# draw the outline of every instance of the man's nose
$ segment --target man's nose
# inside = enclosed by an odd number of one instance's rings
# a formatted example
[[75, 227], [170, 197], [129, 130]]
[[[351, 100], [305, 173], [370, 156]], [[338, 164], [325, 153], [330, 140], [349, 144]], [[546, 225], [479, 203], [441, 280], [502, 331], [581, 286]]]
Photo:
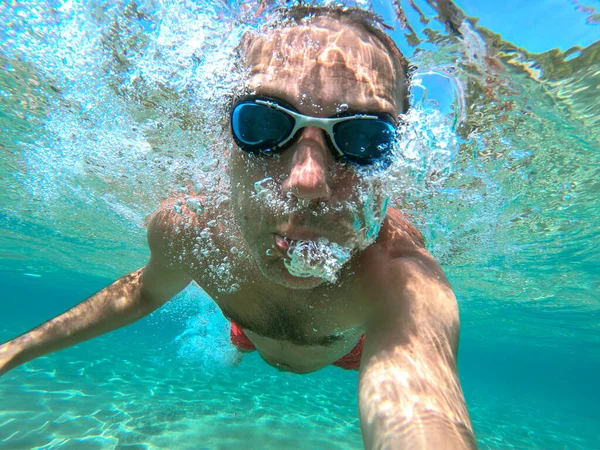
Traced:
[[328, 184], [328, 172], [331, 155], [321, 129], [317, 127], [307, 127], [302, 129], [300, 137], [287, 151], [292, 152], [291, 166], [288, 178], [284, 181], [283, 186], [284, 193], [290, 193], [298, 199], [305, 200], [328, 200], [331, 194], [331, 190]]

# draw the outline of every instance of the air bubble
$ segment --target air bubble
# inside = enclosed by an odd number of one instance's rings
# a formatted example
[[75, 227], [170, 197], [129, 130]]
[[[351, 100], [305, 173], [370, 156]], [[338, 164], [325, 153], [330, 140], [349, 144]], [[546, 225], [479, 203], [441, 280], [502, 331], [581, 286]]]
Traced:
[[337, 106], [336, 111], [338, 113], [342, 113], [348, 111], [349, 107], [349, 105], [345, 103], [344, 103]]
[[186, 204], [190, 210], [197, 213], [199, 211], [205, 210], [202, 204], [199, 199], [195, 198], [189, 198], [191, 199], [187, 200]]
[[254, 183], [254, 188], [256, 195], [260, 196], [264, 195], [269, 192], [269, 188], [264, 186], [264, 184], [265, 184], [272, 180], [272, 177], [267, 177]]

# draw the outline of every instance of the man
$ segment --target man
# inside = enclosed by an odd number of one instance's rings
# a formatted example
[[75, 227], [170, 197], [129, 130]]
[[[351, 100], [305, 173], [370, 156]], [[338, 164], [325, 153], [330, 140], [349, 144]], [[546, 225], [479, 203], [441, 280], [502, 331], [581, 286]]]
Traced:
[[440, 267], [425, 249], [420, 234], [394, 208], [388, 208], [382, 178], [392, 155], [399, 115], [407, 110], [407, 68], [400, 52], [371, 15], [357, 10], [297, 7], [284, 12], [285, 23], [259, 34], [247, 34], [239, 48], [247, 75], [245, 94], [234, 98], [229, 121], [233, 146], [228, 160], [231, 191], [230, 208], [227, 212], [202, 199], [185, 197], [156, 211], [148, 220], [148, 243], [152, 254], [146, 266], [122, 278], [65, 313], [0, 347], [0, 374], [24, 362], [132, 323], [160, 307], [194, 280], [213, 298], [232, 325], [231, 341], [243, 351], [257, 350], [267, 363], [284, 370], [306, 374], [332, 364], [349, 369], [360, 369], [358, 394], [362, 433], [366, 448], [472, 448], [475, 443], [456, 368], [459, 327], [456, 299]]

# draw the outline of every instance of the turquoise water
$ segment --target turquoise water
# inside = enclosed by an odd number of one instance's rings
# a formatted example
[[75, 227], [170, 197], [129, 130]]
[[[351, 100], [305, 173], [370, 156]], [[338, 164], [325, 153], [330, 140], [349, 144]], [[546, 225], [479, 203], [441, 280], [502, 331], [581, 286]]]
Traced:
[[[226, 349], [226, 327], [210, 311], [208, 300], [196, 290], [136, 325], [88, 343], [33, 362], [1, 379], [0, 445], [1, 449], [64, 448], [72, 449], [149, 448], [184, 449], [277, 449], [281, 448], [360, 449], [362, 444], [357, 416], [356, 373], [331, 367], [311, 375], [284, 374], [265, 364], [254, 354], [246, 355], [238, 367], [230, 367], [213, 349]], [[460, 375], [480, 448], [592, 449], [600, 445], [597, 407], [600, 397], [596, 384], [600, 362], [583, 349], [587, 344], [572, 337], [549, 347], [542, 338], [503, 332], [506, 316], [523, 314], [539, 319], [544, 315], [516, 307], [506, 307], [504, 313], [496, 313], [484, 341], [470, 331], [473, 325], [463, 323], [460, 358]], [[4, 276], [7, 298], [17, 299], [2, 318], [11, 326], [0, 334], [2, 340], [65, 309], [110, 281], [106, 279], [55, 271], [52, 275], [27, 282], [18, 277]], [[208, 314], [209, 322], [192, 327], [191, 340], [199, 346], [180, 355], [181, 340], [176, 341], [190, 315], [203, 318]], [[26, 305], [39, 305], [34, 312]]]
[[[599, 116], [600, 31], [597, 2], [581, 1], [485, 4], [471, 0], [437, 11], [427, 2], [400, 2], [411, 32], [398, 27], [391, 33], [419, 69], [415, 75], [413, 131], [424, 144], [405, 167], [410, 183], [398, 186], [402, 202], [426, 235], [430, 251], [440, 260], [456, 292], [461, 310], [460, 376], [480, 448], [600, 449], [600, 391], [595, 384], [600, 372], [600, 247], [600, 163]], [[2, 3], [0, 100], [0, 223], [1, 342], [65, 310], [146, 261], [143, 217], [171, 192], [191, 181], [202, 184], [215, 165], [206, 147], [221, 88], [235, 81], [225, 77], [227, 53], [240, 33], [240, 23], [253, 27], [268, 16], [272, 2], [257, 15], [257, 3], [195, 2], [144, 2], [136, 10], [107, 3], [20, 2]], [[0, 379], [0, 449], [65, 448], [119, 448], [216, 449], [257, 448], [362, 449], [356, 402], [356, 373], [330, 368], [308, 376], [280, 373], [251, 353], [234, 366], [225, 321], [198, 288], [191, 287], [160, 311], [130, 327], [18, 368]], [[384, 2], [366, 2], [390, 22], [397, 25], [399, 11]], [[200, 138], [180, 115], [197, 115], [210, 131]], [[131, 64], [117, 65], [112, 55], [121, 52]], [[460, 39], [443, 24], [451, 22]]]

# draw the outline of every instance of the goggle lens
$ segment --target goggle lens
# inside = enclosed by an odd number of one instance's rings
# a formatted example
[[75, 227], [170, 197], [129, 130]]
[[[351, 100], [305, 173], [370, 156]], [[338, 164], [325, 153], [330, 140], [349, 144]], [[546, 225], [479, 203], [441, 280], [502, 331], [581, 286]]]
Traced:
[[358, 119], [342, 122], [335, 125], [333, 129], [335, 142], [349, 160], [364, 161], [364, 164], [374, 163], [391, 152], [396, 135], [395, 127], [391, 124], [382, 120], [365, 120]]
[[234, 108], [232, 116], [232, 131], [242, 149], [252, 151], [263, 151], [271, 149], [275, 147], [281, 142], [292, 132], [294, 125], [294, 119], [281, 111], [261, 105], [253, 103], [241, 103]]

